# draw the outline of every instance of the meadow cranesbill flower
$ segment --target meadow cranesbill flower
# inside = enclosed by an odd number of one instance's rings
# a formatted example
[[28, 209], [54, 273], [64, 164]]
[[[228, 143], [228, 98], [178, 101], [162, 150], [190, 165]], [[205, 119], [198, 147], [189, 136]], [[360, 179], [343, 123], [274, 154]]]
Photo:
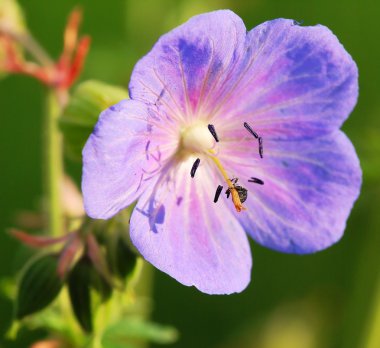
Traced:
[[321, 25], [304, 27], [291, 20], [279, 19], [266, 22], [247, 32], [242, 20], [231, 11], [218, 11], [197, 16], [160, 38], [151, 51], [136, 64], [129, 84], [130, 100], [125, 100], [103, 112], [83, 151], [83, 189], [86, 212], [93, 218], [108, 219], [137, 200], [130, 222], [131, 240], [144, 258], [185, 285], [193, 285], [203, 292], [214, 294], [238, 292], [244, 289], [250, 281], [251, 255], [246, 233], [259, 243], [273, 249], [290, 253], [311, 253], [328, 247], [342, 236], [349, 213], [360, 191], [361, 172], [357, 156], [351, 143], [339, 129], [355, 105], [358, 93], [357, 68], [350, 56], [329, 29]]

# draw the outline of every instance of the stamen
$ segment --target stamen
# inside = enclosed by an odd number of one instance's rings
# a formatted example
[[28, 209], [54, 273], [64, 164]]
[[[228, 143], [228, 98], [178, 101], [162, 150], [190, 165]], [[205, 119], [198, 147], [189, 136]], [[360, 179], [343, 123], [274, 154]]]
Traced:
[[253, 130], [247, 122], [244, 122], [244, 126], [248, 131], [248, 132], [252, 135], [257, 139], [259, 138], [258, 134]]
[[250, 177], [252, 178], [247, 181], [253, 183], [254, 183], [262, 185], [265, 184], [263, 183], [265, 182], [260, 179], [254, 177]]
[[209, 153], [211, 153], [211, 159], [213, 160], [217, 167], [220, 171], [227, 184], [231, 194], [233, 203], [237, 212], [241, 212], [242, 210], [246, 210], [241, 201], [238, 193], [234, 185], [227, 174], [220, 161], [215, 155], [215, 152], [211, 149], [210, 148]]
[[211, 123], [210, 125], [209, 123], [208, 128], [210, 132], [214, 138], [216, 142], [219, 142], [219, 139], [216, 132], [215, 128]]
[[247, 122], [244, 122], [244, 126], [248, 131], [251, 135], [253, 135], [257, 140], [258, 138], [259, 146], [259, 154], [262, 159], [263, 157], [263, 141], [262, 137], [259, 137], [259, 136], [250, 126]]
[[200, 159], [198, 158], [197, 158], [194, 163], [191, 169], [191, 172], [190, 173], [192, 178], [194, 177], [197, 169], [200, 163]]
[[145, 151], [146, 155], [146, 159], [149, 160], [149, 150], [148, 152], [150, 144], [150, 140], [148, 140], [148, 142], [146, 144]]
[[260, 136], [258, 139], [259, 145], [259, 153], [261, 158], [263, 158], [263, 140]]
[[218, 200], [221, 192], [223, 188], [223, 186], [219, 185], [218, 185], [215, 195], [214, 199], [214, 203], [217, 203]]

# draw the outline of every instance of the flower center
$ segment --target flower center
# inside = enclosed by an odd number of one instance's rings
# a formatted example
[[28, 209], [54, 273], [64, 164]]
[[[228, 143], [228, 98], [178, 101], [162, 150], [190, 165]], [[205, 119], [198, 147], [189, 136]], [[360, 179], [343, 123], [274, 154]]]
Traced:
[[[245, 209], [242, 203], [238, 192], [235, 186], [229, 177], [221, 162], [213, 149], [215, 142], [219, 141], [214, 126], [201, 123], [197, 123], [185, 129], [181, 133], [181, 146], [185, 153], [193, 153], [205, 155], [212, 160], [221, 174], [228, 187], [228, 189], [231, 194], [232, 200], [236, 210], [239, 212]], [[191, 175], [193, 178], [200, 162], [199, 158], [195, 161], [191, 171]]]
[[189, 127], [188, 127], [182, 131], [181, 136], [183, 149], [193, 153], [203, 153], [211, 149], [214, 145], [214, 140], [208, 129], [206, 124], [202, 123], [197, 123]]

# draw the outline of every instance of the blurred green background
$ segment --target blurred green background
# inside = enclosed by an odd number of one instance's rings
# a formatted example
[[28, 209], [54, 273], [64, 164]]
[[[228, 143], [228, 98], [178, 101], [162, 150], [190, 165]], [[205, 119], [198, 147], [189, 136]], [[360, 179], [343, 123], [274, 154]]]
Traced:
[[[183, 286], [164, 274], [155, 270], [153, 319], [159, 322], [173, 325], [179, 329], [181, 336], [175, 347], [260, 348], [380, 348], [380, 342], [380, 186], [380, 20], [380, 2], [373, 0], [347, 0], [343, 1], [317, 0], [310, 1], [240, 0], [189, 1], [181, 0], [107, 0], [74, 1], [26, 0], [20, 2], [24, 8], [30, 29], [53, 56], [57, 57], [61, 50], [63, 30], [69, 11], [79, 3], [85, 11], [82, 32], [92, 36], [92, 46], [81, 80], [92, 78], [127, 86], [132, 68], [138, 59], [147, 52], [159, 36], [195, 14], [221, 8], [230, 8], [241, 16], [249, 29], [266, 20], [281, 17], [303, 20], [305, 25], [323, 24], [331, 28], [360, 67], [360, 95], [358, 104], [343, 128], [354, 144], [360, 158], [364, 174], [362, 193], [349, 219], [345, 236], [338, 244], [325, 251], [313, 255], [303, 256], [280, 254], [252, 243], [254, 262], [251, 285], [242, 294], [227, 296], [209, 296]], [[23, 255], [18, 246], [5, 232], [6, 228], [15, 225], [16, 212], [38, 209], [42, 192], [42, 146], [41, 137], [43, 106], [45, 90], [37, 81], [21, 76], [12, 76], [0, 81], [0, 271], [1, 278], [14, 277]], [[9, 302], [0, 295], [0, 336], [6, 327], [11, 308]], [[81, 167], [68, 163], [69, 169], [79, 182]]]

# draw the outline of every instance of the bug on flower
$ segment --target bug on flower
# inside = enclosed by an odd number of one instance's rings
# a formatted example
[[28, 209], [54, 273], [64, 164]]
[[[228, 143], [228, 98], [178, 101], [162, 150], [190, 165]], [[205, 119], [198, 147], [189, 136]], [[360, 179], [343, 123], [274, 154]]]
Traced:
[[241, 203], [243, 203], [246, 201], [248, 194], [248, 193], [247, 189], [239, 185], [236, 185], [238, 181], [238, 178], [234, 178], [230, 180], [232, 181], [233, 187], [229, 187], [225, 192], [228, 199], [230, 195], [232, 190], [236, 190], [239, 196]]
[[[323, 25], [299, 26], [289, 19], [277, 19], [265, 22], [248, 31], [240, 18], [231, 11], [221, 10], [196, 16], [161, 37], [149, 52], [135, 65], [129, 86], [130, 99], [122, 101], [103, 112], [83, 151], [83, 171], [82, 186], [86, 212], [92, 218], [108, 219], [135, 202], [129, 230], [132, 243], [145, 259], [183, 284], [210, 294], [226, 294], [242, 291], [250, 281], [252, 261], [247, 234], [263, 246], [286, 253], [307, 254], [327, 248], [341, 238], [349, 215], [361, 188], [361, 169], [353, 146], [340, 128], [356, 104], [358, 92], [358, 74], [356, 64], [331, 31]], [[220, 184], [215, 193], [211, 190], [218, 182], [228, 187], [231, 199], [220, 199]], [[231, 176], [239, 177], [239, 186], [230, 180]], [[253, 172], [256, 177], [247, 177]]]

